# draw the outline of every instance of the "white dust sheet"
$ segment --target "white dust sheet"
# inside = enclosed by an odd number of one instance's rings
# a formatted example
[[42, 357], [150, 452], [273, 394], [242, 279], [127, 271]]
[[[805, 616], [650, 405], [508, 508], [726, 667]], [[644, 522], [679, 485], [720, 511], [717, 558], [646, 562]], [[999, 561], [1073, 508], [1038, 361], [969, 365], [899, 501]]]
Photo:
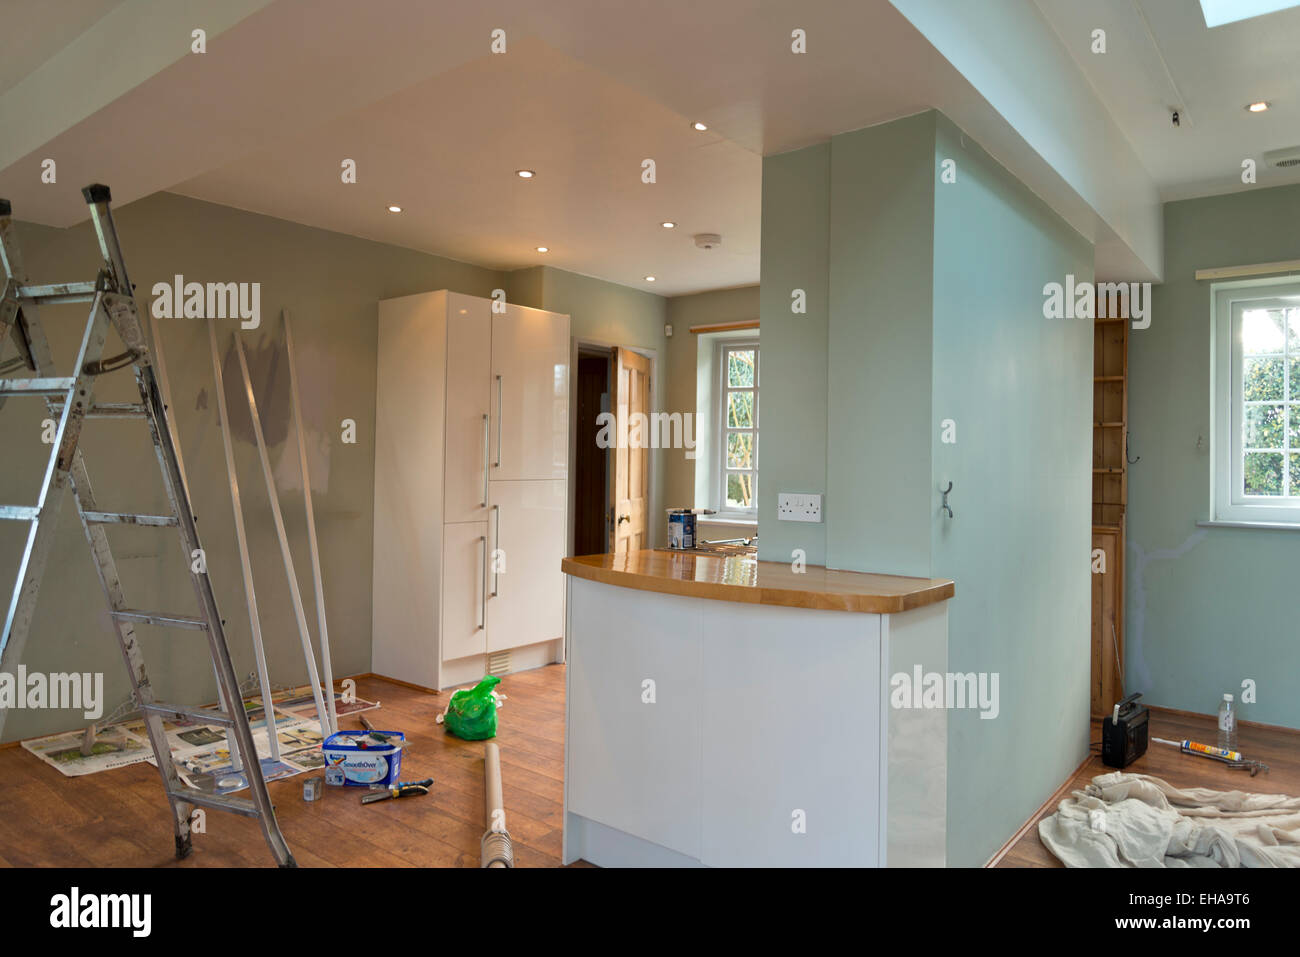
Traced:
[[1194, 867], [1215, 868], [1300, 866], [1300, 797], [1202, 788], [1177, 789], [1158, 777], [1114, 771], [1094, 778], [1085, 790], [1077, 790], [1061, 802], [1056, 813], [1039, 821], [1039, 837], [1067, 867]]

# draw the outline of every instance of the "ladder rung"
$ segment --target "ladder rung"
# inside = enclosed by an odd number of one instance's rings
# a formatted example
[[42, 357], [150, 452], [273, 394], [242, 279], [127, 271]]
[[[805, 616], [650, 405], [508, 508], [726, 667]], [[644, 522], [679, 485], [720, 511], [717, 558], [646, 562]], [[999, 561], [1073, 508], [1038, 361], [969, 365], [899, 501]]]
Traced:
[[123, 609], [110, 612], [111, 616], [116, 619], [137, 622], [156, 626], [184, 628], [198, 630], [207, 630], [207, 624], [204, 619], [187, 616], [156, 612], [150, 612], [132, 609]]
[[16, 299], [40, 305], [86, 302], [93, 301], [96, 289], [96, 282], [82, 282], [21, 286], [16, 291]]
[[95, 511], [87, 511], [82, 513], [83, 518], [90, 524], [129, 524], [159, 527], [177, 526], [178, 522], [175, 516]]
[[250, 799], [232, 797], [201, 792], [195, 789], [182, 787], [178, 789], [169, 789], [169, 795], [182, 801], [198, 806], [228, 811], [250, 817], [256, 817], [260, 815]]
[[36, 519], [39, 515], [39, 508], [35, 506], [22, 506], [6, 505], [0, 507], [0, 520], [20, 520], [31, 521]]
[[[110, 418], [143, 417], [147, 414], [144, 405], [137, 403], [105, 403], [92, 405], [87, 412], [85, 418]], [[52, 403], [54, 412], [62, 414], [63, 402]]]
[[156, 714], [163, 717], [170, 717], [175, 716], [193, 718], [208, 724], [213, 724], [221, 726], [230, 726], [234, 725], [234, 720], [228, 713], [215, 709], [198, 706], [179, 705], [162, 702], [154, 702], [142, 705], [140, 710], [146, 713]]
[[65, 396], [76, 382], [76, 378], [36, 378], [0, 380], [0, 396]]

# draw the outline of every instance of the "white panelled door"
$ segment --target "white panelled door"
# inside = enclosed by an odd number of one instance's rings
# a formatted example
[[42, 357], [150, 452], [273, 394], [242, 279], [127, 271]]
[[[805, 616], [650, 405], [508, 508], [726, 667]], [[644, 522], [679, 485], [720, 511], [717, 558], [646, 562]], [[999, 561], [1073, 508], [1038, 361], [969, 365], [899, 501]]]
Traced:
[[502, 481], [560, 479], [567, 477], [568, 449], [568, 395], [569, 337], [568, 322], [559, 322], [554, 314], [508, 304], [505, 313], [492, 315], [491, 358], [492, 421], [493, 439], [491, 479]]
[[564, 480], [543, 481], [491, 482], [492, 519], [489, 524], [488, 652], [560, 638], [564, 633], [563, 606], [565, 583], [560, 564], [564, 553], [566, 489]]
[[444, 492], [444, 521], [450, 523], [486, 521], [489, 475], [492, 450], [489, 420], [492, 400], [491, 303], [487, 300], [453, 293], [448, 295], [446, 395], [446, 466]]

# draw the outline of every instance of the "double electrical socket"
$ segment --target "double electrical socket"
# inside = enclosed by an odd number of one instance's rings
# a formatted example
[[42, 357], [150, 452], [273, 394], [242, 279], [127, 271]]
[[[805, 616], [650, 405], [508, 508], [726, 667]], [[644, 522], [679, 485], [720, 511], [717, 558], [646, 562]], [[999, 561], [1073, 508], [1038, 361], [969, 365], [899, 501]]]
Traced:
[[821, 523], [821, 494], [787, 493], [778, 493], [778, 521], [785, 521]]

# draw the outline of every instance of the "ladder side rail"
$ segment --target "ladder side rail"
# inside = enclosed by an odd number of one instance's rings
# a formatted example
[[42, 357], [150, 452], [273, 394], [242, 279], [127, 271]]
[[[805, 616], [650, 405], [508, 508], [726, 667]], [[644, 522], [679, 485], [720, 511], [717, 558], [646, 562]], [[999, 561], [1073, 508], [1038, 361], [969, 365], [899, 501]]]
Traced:
[[[141, 712], [172, 813], [177, 857], [186, 857], [192, 849], [191, 820], [194, 806], [172, 796], [185, 786], [176, 771], [162, 719], [159, 715], [149, 712], [146, 706], [156, 703], [156, 697], [137, 638], [132, 621], [110, 616], [135, 697]], [[79, 449], [73, 462], [72, 481], [84, 534], [91, 549], [98, 579], [109, 607], [118, 611], [127, 606], [120, 578], [103, 526], [92, 524], [85, 517], [85, 511], [94, 511], [95, 497], [82, 455]]]

